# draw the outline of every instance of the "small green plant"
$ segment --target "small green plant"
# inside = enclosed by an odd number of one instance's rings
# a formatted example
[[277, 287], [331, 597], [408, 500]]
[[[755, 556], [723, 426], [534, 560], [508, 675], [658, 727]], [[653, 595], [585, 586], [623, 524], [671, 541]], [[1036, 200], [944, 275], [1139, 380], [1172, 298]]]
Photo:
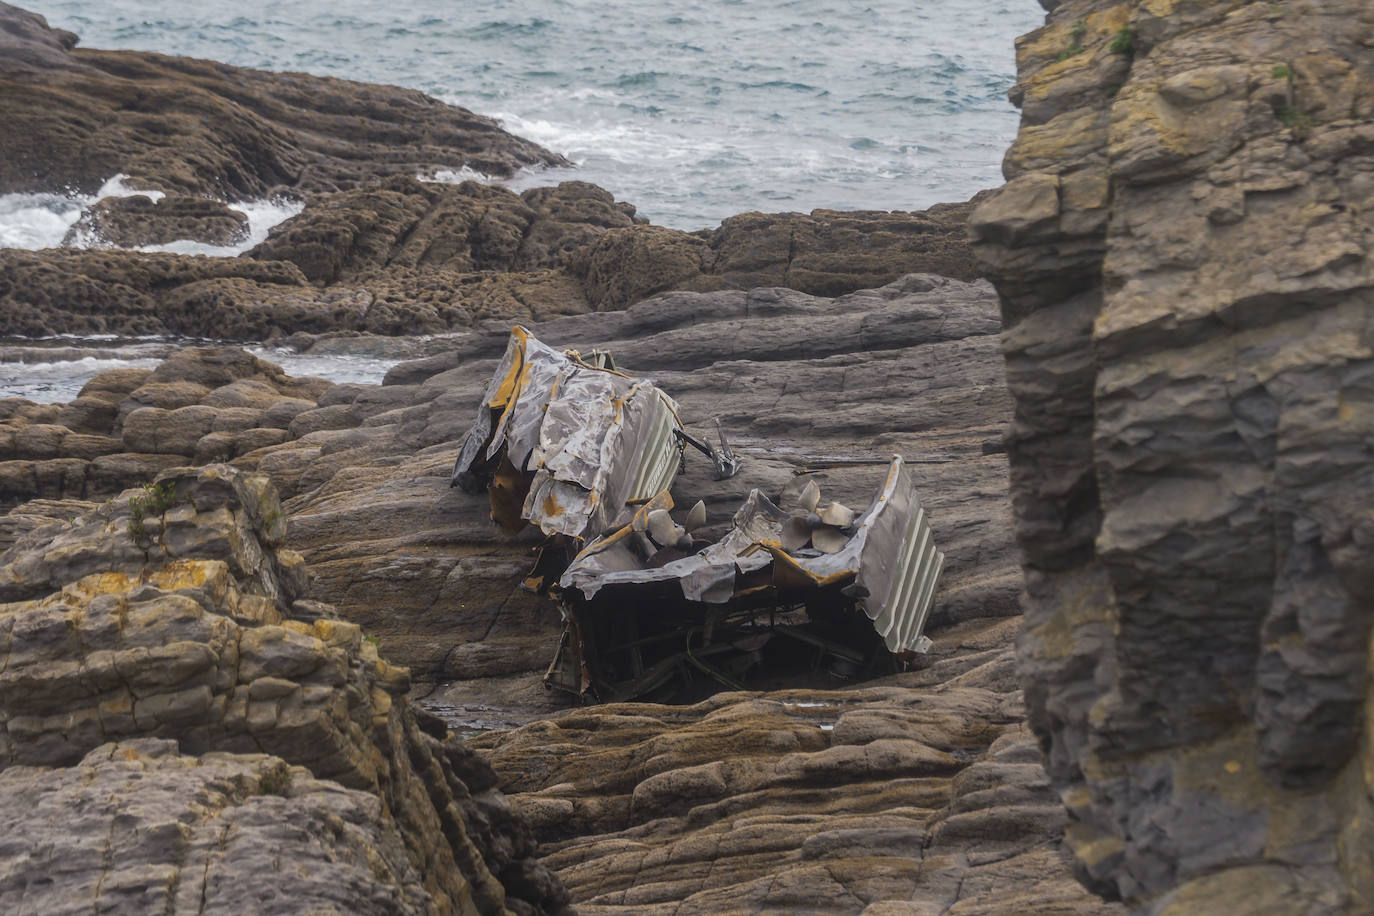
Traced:
[[1135, 48], [1135, 36], [1131, 27], [1127, 25], [1118, 30], [1110, 41], [1108, 48], [1112, 53], [1124, 55], [1133, 55]]
[[1061, 62], [1083, 51], [1082, 41], [1087, 32], [1087, 26], [1085, 20], [1079, 19], [1074, 22], [1069, 32], [1070, 38], [1070, 45], [1058, 54], [1056, 60]]
[[279, 762], [266, 771], [262, 773], [259, 779], [259, 795], [272, 795], [284, 797], [288, 795], [293, 785], [293, 777], [289, 766], [283, 762]]
[[1281, 122], [1292, 131], [1294, 137], [1300, 140], [1306, 138], [1310, 133], [1313, 126], [1313, 121], [1311, 115], [1295, 106], [1291, 105], [1285, 105], [1276, 110], [1276, 115]]
[[366, 634], [362, 637], [364, 642], [372, 646], [376, 650], [380, 653], [380, 642], [376, 636], [372, 634]]
[[1271, 73], [1272, 77], [1276, 79], [1291, 79], [1292, 75], [1292, 69], [1284, 64], [1278, 64], [1273, 67]]
[[134, 541], [145, 548], [149, 545], [150, 539], [143, 520], [150, 516], [160, 516], [175, 505], [175, 491], [167, 482], [145, 484], [142, 489], [142, 493], [133, 497], [129, 501], [130, 515], [128, 525], [129, 532]]

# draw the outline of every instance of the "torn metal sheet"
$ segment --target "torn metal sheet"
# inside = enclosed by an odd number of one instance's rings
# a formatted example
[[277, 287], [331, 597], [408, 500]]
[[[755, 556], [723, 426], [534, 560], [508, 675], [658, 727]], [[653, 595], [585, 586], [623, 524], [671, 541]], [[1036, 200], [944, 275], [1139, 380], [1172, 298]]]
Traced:
[[669, 487], [681, 464], [681, 446], [673, 430], [681, 429], [677, 404], [653, 384], [610, 368], [608, 355], [599, 353], [586, 362], [573, 350], [562, 354], [537, 340], [524, 327], [514, 327], [506, 351], [484, 394], [477, 419], [464, 440], [450, 483], [471, 492], [490, 491], [494, 519], [510, 532], [529, 522], [548, 534], [584, 539], [608, 529], [628, 501], [647, 499]]
[[606, 586], [676, 582], [685, 601], [724, 605], [736, 599], [743, 589], [757, 589], [759, 572], [768, 570], [768, 583], [779, 592], [841, 587], [869, 619], [891, 653], [924, 652], [929, 643], [922, 635], [945, 556], [935, 548], [928, 521], [900, 457], [894, 457], [880, 492], [868, 509], [847, 527], [842, 546], [828, 553], [812, 548], [788, 550], [784, 546], [784, 530], [792, 517], [756, 488], [736, 514], [730, 531], [720, 540], [693, 553], [666, 559], [644, 530], [643, 517], [654, 508], [671, 507], [671, 497], [664, 493], [653, 506], [645, 506], [631, 523], [586, 547], [576, 556], [558, 582], [564, 593], [575, 590], [580, 601], [593, 601]]
[[741, 466], [717, 420], [719, 448], [684, 431], [676, 403], [649, 381], [615, 370], [607, 353], [558, 352], [516, 326], [459, 453], [450, 483], [487, 496], [494, 521], [513, 535], [533, 523], [547, 536], [524, 586], [539, 593], [552, 589], [562, 607], [566, 627], [544, 682], [578, 697], [613, 700], [647, 697], [667, 699], [700, 690], [702, 678], [738, 690], [755, 674], [848, 679], [892, 671], [930, 645], [923, 632], [944, 561], [902, 459], [894, 456], [876, 498], [862, 513], [823, 498], [814, 477], [802, 490], [795, 506], [782, 508], [756, 488], [734, 514], [730, 530], [712, 544], [697, 538], [708, 513], [704, 501], [674, 519], [671, 489], [687, 444], [711, 458], [717, 481], [733, 475]]

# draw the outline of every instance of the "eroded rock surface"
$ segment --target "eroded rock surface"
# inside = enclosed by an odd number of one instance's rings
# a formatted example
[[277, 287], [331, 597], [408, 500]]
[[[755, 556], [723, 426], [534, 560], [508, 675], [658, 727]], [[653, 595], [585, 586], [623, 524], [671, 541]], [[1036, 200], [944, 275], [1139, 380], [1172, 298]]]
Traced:
[[[122, 251], [0, 250], [0, 335], [158, 334], [260, 341], [301, 333], [360, 332], [388, 335], [434, 334], [467, 329], [487, 319], [538, 321], [561, 315], [621, 309], [663, 291], [737, 289], [777, 284], [828, 297], [885, 284], [909, 272], [930, 272], [971, 281], [976, 275], [965, 231], [970, 204], [943, 204], [915, 213], [743, 214], [713, 230], [693, 233], [644, 224], [632, 206], [585, 182], [569, 181], [520, 193], [481, 183], [438, 184], [397, 176], [347, 191], [314, 195], [301, 214], [285, 222], [244, 258], [207, 258]], [[232, 211], [217, 202], [183, 197], [152, 202], [138, 196], [102, 202], [76, 229], [112, 243], [145, 245], [191, 234], [220, 242], [233, 227]]]
[[495, 780], [483, 763], [405, 700], [410, 674], [382, 660], [356, 625], [339, 620], [331, 607], [305, 598], [309, 575], [299, 554], [281, 545], [287, 526], [270, 481], [221, 465], [164, 472], [156, 481], [67, 520], [37, 524], [0, 556], [0, 807], [11, 826], [0, 860], [0, 908], [57, 912], [76, 906], [131, 914], [156, 904], [167, 912], [267, 910], [278, 912], [465, 913], [554, 912], [565, 898], [556, 880], [530, 858], [530, 836], [491, 787]]
[[[364, 189], [320, 196], [251, 253], [253, 257], [294, 262], [311, 281], [324, 284], [421, 273], [528, 272], [558, 268], [580, 288], [579, 309], [616, 310], [663, 291], [784, 286], [813, 294], [831, 296], [879, 286], [916, 270], [969, 281], [979, 276], [966, 240], [966, 220], [973, 203], [938, 204], [923, 212], [878, 212], [748, 213], [726, 219], [717, 229], [691, 233], [645, 224], [632, 207], [592, 184], [574, 181], [515, 194], [502, 188], [467, 182], [453, 187], [397, 178]], [[554, 305], [544, 293], [543, 309], [552, 312]]]
[[[1002, 382], [996, 299], [989, 285], [914, 274], [882, 288], [829, 299], [777, 288], [663, 294], [622, 311], [555, 318], [531, 329], [555, 347], [611, 347], [620, 366], [650, 374], [681, 403], [687, 423], [705, 435], [718, 415], [745, 464], [739, 478], [713, 483], [708, 462], [690, 455], [676, 491], [685, 501], [706, 498], [709, 524], [720, 530], [751, 487], [760, 486], [787, 502], [812, 478], [829, 498], [860, 506], [871, 498], [893, 452], [905, 455], [948, 561], [930, 630], [937, 645], [913, 670], [853, 691], [821, 672], [805, 690], [723, 695], [693, 707], [628, 706], [583, 710], [478, 741], [493, 754], [494, 771], [445, 753], [475, 797], [503, 785], [535, 827], [540, 853], [588, 912], [745, 912], [770, 911], [1105, 914], [1119, 911], [1077, 888], [1059, 855], [1064, 814], [1034, 757], [1011, 664], [1021, 584], [1011, 536], [1001, 432], [1010, 407]], [[407, 664], [418, 678], [447, 682], [425, 701], [473, 727], [529, 722], [567, 709], [539, 684], [561, 628], [552, 602], [521, 590], [537, 538], [509, 539], [495, 530], [486, 499], [447, 487], [452, 463], [510, 328], [494, 321], [455, 342], [451, 353], [399, 365], [381, 387], [286, 379], [244, 353], [209, 349], [185, 353], [154, 371], [100, 375], [72, 406], [8, 405], [16, 441], [32, 426], [60, 445], [80, 421], [84, 434], [166, 450], [165, 460], [183, 462], [229, 436], [233, 464], [267, 475], [286, 497], [290, 546], [309, 563], [311, 597], [289, 608], [302, 638], [343, 627], [329, 610], [375, 637], [388, 660]], [[96, 495], [80, 489], [9, 493], [17, 505], [0, 535], [28, 540], [61, 527]], [[99, 458], [69, 460], [73, 480], [87, 480]], [[270, 429], [286, 438], [249, 449], [248, 437]], [[516, 863], [494, 870], [508, 889], [518, 884]]]
[[593, 707], [473, 741], [488, 752], [515, 806], [532, 820], [544, 854], [586, 914], [733, 914], [757, 913], [972, 914], [1017, 913], [1103, 915], [1120, 912], [1075, 885], [1057, 848], [1066, 815], [1039, 762], [1039, 750], [1025, 726], [1013, 669], [1014, 620], [960, 624], [938, 636], [927, 669], [857, 689], [726, 693], [689, 707], [625, 704]]
[[500, 129], [497, 122], [411, 90], [294, 73], [267, 73], [209, 61], [144, 52], [80, 49], [73, 33], [49, 28], [42, 16], [0, 3], [0, 105], [7, 129], [0, 136], [0, 192], [76, 190], [91, 194], [116, 173], [127, 175], [135, 187], [227, 200], [260, 199], [286, 190], [303, 193], [349, 188], [377, 176], [429, 174], [438, 169], [469, 169], [503, 177], [524, 166], [568, 165], [565, 159]]
[[245, 214], [219, 201], [201, 197], [165, 196], [155, 201], [147, 195], [105, 198], [91, 207], [68, 232], [63, 244], [81, 242], [96, 247], [134, 248], [155, 245], [164, 245], [177, 240], [189, 239], [216, 246], [233, 246], [249, 238], [249, 220]]
[[1374, 175], [1374, 9], [1358, 2], [1070, 2], [1054, 4], [1046, 26], [1018, 42], [1020, 133], [1005, 162], [1009, 183], [973, 215], [981, 256], [1001, 295], [1008, 382], [1017, 406], [1008, 444], [1018, 539], [1024, 552], [1029, 602], [1019, 653], [1032, 722], [1073, 819], [1068, 834], [1084, 881], [1149, 913], [1360, 913], [1374, 908], [1374, 865], [1369, 856], [1374, 753], [1367, 730], [1374, 492], [1374, 342], [1369, 328], [1374, 282], [1369, 256]]

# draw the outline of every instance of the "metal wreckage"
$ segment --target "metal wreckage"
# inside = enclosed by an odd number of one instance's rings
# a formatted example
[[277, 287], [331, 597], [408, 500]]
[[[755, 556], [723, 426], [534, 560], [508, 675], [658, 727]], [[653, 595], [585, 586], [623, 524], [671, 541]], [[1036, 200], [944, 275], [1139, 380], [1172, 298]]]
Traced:
[[455, 464], [451, 485], [489, 497], [492, 519], [512, 536], [532, 524], [546, 536], [525, 587], [554, 596], [561, 609], [565, 628], [544, 683], [588, 702], [672, 697], [701, 682], [742, 689], [749, 680], [770, 670], [770, 658], [842, 678], [885, 673], [930, 646], [923, 632], [945, 556], [933, 544], [931, 528], [900, 457], [893, 457], [875, 500], [862, 513], [822, 499], [814, 479], [801, 490], [797, 505], [784, 509], [756, 488], [736, 511], [729, 531], [712, 543], [693, 536], [706, 522], [706, 506], [700, 501], [678, 521], [670, 490], [689, 446], [714, 462], [714, 480], [731, 478], [741, 466], [716, 423], [720, 445], [712, 445], [685, 430], [676, 401], [649, 381], [618, 371], [608, 352], [558, 352], [516, 326]]

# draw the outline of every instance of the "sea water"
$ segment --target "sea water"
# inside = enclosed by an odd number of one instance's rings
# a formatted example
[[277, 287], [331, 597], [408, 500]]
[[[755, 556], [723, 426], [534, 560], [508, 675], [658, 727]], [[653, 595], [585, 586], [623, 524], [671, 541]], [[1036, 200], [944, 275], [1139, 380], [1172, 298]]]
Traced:
[[[26, 0], [23, 4], [93, 47], [153, 50], [278, 71], [292, 70], [412, 87], [501, 120], [506, 128], [578, 162], [576, 177], [601, 185], [656, 223], [691, 230], [717, 225], [726, 216], [749, 210], [918, 209], [936, 202], [960, 200], [1001, 183], [1000, 160], [1016, 130], [1017, 115], [1005, 96], [1014, 79], [1014, 37], [1040, 24], [1045, 13], [1035, 0], [682, 0], [418, 0], [381, 4], [367, 0], [240, 0], [231, 4], [186, 3], [182, 0]], [[520, 176], [521, 187], [571, 177], [557, 174]]]
[[[1005, 97], [1014, 79], [1013, 38], [1041, 24], [1044, 10], [1033, 0], [682, 0], [668, 5], [642, 0], [416, 0], [394, 5], [360, 0], [245, 0], [220, 6], [160, 0], [26, 0], [21, 4], [81, 36], [83, 45], [189, 55], [269, 70], [296, 71], [411, 87], [500, 120], [507, 129], [567, 156], [576, 168], [522, 173], [506, 183], [518, 190], [577, 177], [603, 186], [656, 223], [689, 230], [713, 226], [741, 211], [919, 209], [939, 201], [956, 201], [1001, 183], [1000, 161], [1016, 130], [1017, 114]], [[108, 347], [103, 355], [56, 359], [36, 347], [0, 345], [0, 395], [67, 401], [88, 377], [108, 366], [156, 363], [146, 345]], [[32, 248], [59, 246], [84, 209], [101, 196], [132, 192], [117, 175], [97, 195], [13, 194], [0, 196], [0, 246]], [[252, 246], [300, 206], [285, 200], [236, 204], [250, 217], [250, 239], [228, 249], [178, 241], [158, 249], [230, 256]], [[295, 370], [343, 380], [377, 381], [394, 360], [332, 357]], [[464, 170], [419, 177], [452, 181], [486, 177]]]

